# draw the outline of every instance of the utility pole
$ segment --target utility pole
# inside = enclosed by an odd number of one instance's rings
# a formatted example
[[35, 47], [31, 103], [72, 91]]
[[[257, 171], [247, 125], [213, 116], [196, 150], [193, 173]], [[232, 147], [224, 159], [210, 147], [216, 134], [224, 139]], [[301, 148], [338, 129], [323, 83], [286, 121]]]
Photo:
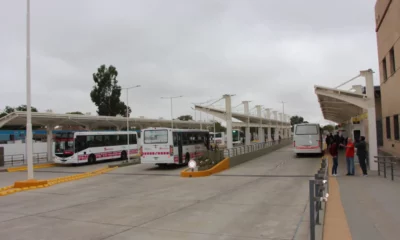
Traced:
[[281, 118], [282, 124], [282, 130], [281, 134], [283, 139], [284, 133], [283, 135], [284, 129], [284, 120], [285, 116], [284, 118], [285, 114], [285, 103], [286, 103], [288, 102], [281, 101], [282, 105], [282, 120]]
[[182, 96], [175, 96], [173, 97], [161, 97], [161, 99], [170, 99], [171, 109], [171, 126], [172, 130], [174, 128], [173, 121], [173, 99], [178, 98], [184, 97]]

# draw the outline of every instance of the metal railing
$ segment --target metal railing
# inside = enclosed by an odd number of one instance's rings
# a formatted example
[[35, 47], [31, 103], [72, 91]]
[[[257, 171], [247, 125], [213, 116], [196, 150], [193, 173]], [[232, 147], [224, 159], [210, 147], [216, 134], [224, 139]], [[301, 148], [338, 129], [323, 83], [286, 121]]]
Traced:
[[321, 225], [320, 213], [323, 209], [322, 203], [326, 202], [328, 198], [329, 194], [328, 195], [329, 189], [329, 183], [328, 179], [329, 179], [328, 173], [329, 165], [327, 159], [323, 158], [321, 163], [321, 167], [315, 175], [313, 179], [309, 180], [309, 203], [310, 225], [310, 240], [316, 240], [316, 230], [315, 232], [316, 225]]
[[394, 175], [395, 177], [394, 171], [395, 166], [399, 160], [400, 158], [395, 156], [375, 156], [374, 158], [378, 159], [373, 161], [378, 163], [378, 173], [379, 177], [381, 174], [381, 170], [383, 164], [383, 170], [384, 178], [387, 178], [387, 168], [390, 167], [391, 176], [391, 180], [394, 181]]
[[[23, 165], [26, 164], [26, 159], [25, 154], [15, 154], [11, 155], [4, 155], [4, 165], [7, 166]], [[33, 153], [33, 162], [36, 163], [48, 162], [48, 157], [46, 152], [42, 152], [40, 153]]]
[[[278, 141], [267, 141], [269, 142], [255, 143], [248, 145], [239, 146], [228, 149], [224, 149], [224, 156], [227, 157], [233, 157], [244, 154], [249, 153], [273, 146], [278, 144]], [[281, 140], [285, 140], [287, 139], [283, 139]]]

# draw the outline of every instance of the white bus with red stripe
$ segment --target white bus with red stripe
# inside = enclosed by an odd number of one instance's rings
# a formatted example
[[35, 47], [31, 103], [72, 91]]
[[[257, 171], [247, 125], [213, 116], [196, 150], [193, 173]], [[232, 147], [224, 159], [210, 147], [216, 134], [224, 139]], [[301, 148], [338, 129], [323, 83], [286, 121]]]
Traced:
[[298, 156], [301, 154], [321, 154], [323, 153], [322, 130], [319, 124], [302, 123], [294, 125], [293, 145], [295, 154]]
[[94, 163], [105, 160], [120, 159], [127, 159], [128, 155], [138, 155], [138, 138], [136, 132], [129, 132], [129, 149], [128, 151], [127, 139], [128, 135], [127, 132], [119, 131], [104, 131], [100, 132], [73, 132], [73, 139], [69, 139], [67, 143], [58, 145], [55, 150], [55, 158], [53, 162], [63, 164], [71, 164]]
[[141, 145], [140, 149], [141, 163], [150, 163], [159, 165], [176, 164], [183, 164], [188, 163], [189, 160], [201, 155], [208, 150], [210, 145], [209, 132], [205, 130], [183, 129], [159, 128], [148, 128], [141, 131]]

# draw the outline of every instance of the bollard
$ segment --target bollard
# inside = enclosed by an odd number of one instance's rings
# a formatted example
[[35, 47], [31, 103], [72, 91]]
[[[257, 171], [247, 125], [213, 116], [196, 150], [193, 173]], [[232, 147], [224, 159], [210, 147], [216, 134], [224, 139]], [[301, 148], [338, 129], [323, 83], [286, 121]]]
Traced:
[[393, 166], [394, 164], [392, 159], [390, 159], [391, 163], [390, 161], [391, 165], [391, 180], [394, 181], [394, 167]]
[[387, 177], [386, 172], [386, 161], [385, 157], [383, 162], [384, 166], [384, 178], [386, 178]]
[[314, 199], [314, 180], [309, 180], [309, 197], [310, 215], [310, 238], [311, 240], [315, 240], [315, 216]]

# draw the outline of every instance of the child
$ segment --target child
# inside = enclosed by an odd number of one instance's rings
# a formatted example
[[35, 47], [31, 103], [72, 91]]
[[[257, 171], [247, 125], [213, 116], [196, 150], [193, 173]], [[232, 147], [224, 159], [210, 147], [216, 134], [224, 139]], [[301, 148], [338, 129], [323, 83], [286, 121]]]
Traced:
[[330, 146], [329, 151], [333, 159], [332, 176], [337, 176], [338, 160], [338, 146], [336, 142], [334, 141], [333, 140]]

